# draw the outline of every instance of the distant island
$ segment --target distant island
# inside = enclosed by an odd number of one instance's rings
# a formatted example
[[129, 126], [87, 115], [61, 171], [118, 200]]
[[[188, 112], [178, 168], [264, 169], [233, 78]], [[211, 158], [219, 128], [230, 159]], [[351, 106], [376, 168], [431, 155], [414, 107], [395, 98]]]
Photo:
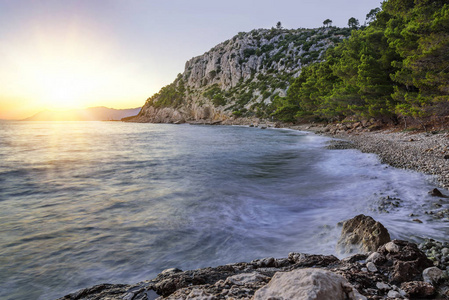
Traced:
[[37, 113], [32, 116], [22, 120], [23, 121], [117, 121], [123, 118], [137, 115], [141, 108], [123, 109], [116, 109], [104, 107], [93, 107], [84, 109], [80, 109], [63, 111], [53, 111], [47, 110]]

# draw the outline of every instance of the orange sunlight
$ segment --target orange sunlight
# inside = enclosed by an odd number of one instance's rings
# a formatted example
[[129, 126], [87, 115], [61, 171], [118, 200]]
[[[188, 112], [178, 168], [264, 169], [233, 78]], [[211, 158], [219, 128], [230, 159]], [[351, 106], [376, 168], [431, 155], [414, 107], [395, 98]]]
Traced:
[[105, 106], [113, 108], [129, 108], [141, 106], [147, 97], [153, 92], [150, 88], [148, 79], [140, 66], [135, 64], [130, 64], [121, 56], [120, 49], [114, 42], [104, 38], [100, 39], [89, 32], [83, 32], [74, 26], [70, 34], [65, 35], [37, 30], [29, 40], [24, 36], [17, 36], [14, 43], [2, 46], [6, 55], [6, 66], [2, 66], [0, 73], [0, 80], [3, 86], [0, 92], [0, 118], [24, 118], [43, 110], [63, 110], [84, 108], [96, 106]]

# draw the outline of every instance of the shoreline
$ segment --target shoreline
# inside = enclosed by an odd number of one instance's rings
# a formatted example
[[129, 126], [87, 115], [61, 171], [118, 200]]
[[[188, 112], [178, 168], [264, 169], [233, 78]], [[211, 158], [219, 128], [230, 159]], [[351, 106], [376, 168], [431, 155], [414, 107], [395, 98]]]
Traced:
[[321, 125], [303, 124], [305, 125], [287, 126], [287, 128], [311, 132], [350, 142], [348, 146], [359, 150], [365, 153], [373, 153], [379, 156], [381, 162], [396, 168], [407, 169], [412, 170], [429, 175], [435, 176], [440, 186], [445, 189], [449, 189], [449, 133], [444, 132], [430, 133], [398, 132], [391, 129], [361, 132], [351, 132], [347, 130], [335, 130], [336, 125]]
[[[132, 300], [167, 299], [264, 299], [254, 298], [254, 294], [265, 286], [274, 278], [276, 273], [295, 272], [306, 268], [323, 269], [343, 276], [362, 294], [352, 299], [407, 299], [409, 293], [425, 293], [426, 289], [444, 294], [442, 298], [430, 298], [434, 299], [449, 299], [449, 293], [446, 289], [448, 283], [446, 278], [444, 284], [436, 284], [425, 283], [421, 273], [416, 277], [407, 277], [407, 281], [397, 283], [384, 276], [381, 271], [385, 271], [378, 262], [374, 261], [380, 272], [369, 270], [369, 254], [356, 254], [340, 260], [332, 256], [291, 253], [288, 258], [264, 258], [245, 263], [236, 263], [223, 266], [186, 271], [175, 269], [169, 269], [162, 272], [153, 279], [134, 284], [103, 284], [87, 288], [59, 299], [128, 299]], [[343, 149], [354, 148], [366, 153], [376, 153], [382, 162], [398, 168], [409, 169], [437, 176], [441, 186], [447, 188], [449, 184], [448, 160], [444, 158], [446, 149], [444, 143], [449, 140], [449, 134], [443, 133], [438, 134], [393, 132], [388, 130], [358, 133], [349, 133], [343, 130], [332, 134], [329, 126], [308, 124], [292, 126], [276, 126], [267, 124], [258, 128], [281, 128], [310, 132], [342, 140], [341, 144], [337, 139], [334, 149]], [[420, 249], [430, 249], [433, 241], [427, 241]], [[406, 243], [416, 245], [408, 242], [394, 241], [402, 248]], [[406, 286], [412, 282], [418, 286]], [[426, 251], [427, 257], [432, 254]], [[438, 251], [442, 251], [443, 245]], [[430, 291], [426, 298], [430, 297]]]

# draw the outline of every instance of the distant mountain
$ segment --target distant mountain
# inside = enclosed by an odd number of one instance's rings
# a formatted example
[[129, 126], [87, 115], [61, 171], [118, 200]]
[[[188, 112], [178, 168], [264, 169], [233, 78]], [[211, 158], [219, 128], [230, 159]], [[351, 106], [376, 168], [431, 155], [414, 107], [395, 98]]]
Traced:
[[104, 107], [91, 107], [91, 108], [63, 111], [50, 111], [48, 110], [37, 113], [30, 117], [23, 120], [24, 121], [107, 121], [120, 120], [123, 118], [137, 115], [141, 108], [125, 109], [116, 109]]

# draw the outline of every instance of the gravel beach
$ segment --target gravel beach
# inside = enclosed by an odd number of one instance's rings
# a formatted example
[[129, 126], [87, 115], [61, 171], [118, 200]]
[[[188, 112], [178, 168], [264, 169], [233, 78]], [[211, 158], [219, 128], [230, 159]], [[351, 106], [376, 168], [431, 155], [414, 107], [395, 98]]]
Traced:
[[[292, 126], [292, 129], [311, 131], [319, 134], [323, 134], [349, 141], [352, 143], [352, 147], [368, 153], [374, 153], [378, 155], [382, 162], [398, 168], [410, 169], [435, 176], [442, 188], [449, 188], [449, 133], [445, 132], [431, 133], [394, 132], [393, 130], [361, 131], [355, 131], [340, 129], [335, 130], [332, 126], [318, 125], [309, 125]], [[343, 142], [340, 148], [351, 147]]]

